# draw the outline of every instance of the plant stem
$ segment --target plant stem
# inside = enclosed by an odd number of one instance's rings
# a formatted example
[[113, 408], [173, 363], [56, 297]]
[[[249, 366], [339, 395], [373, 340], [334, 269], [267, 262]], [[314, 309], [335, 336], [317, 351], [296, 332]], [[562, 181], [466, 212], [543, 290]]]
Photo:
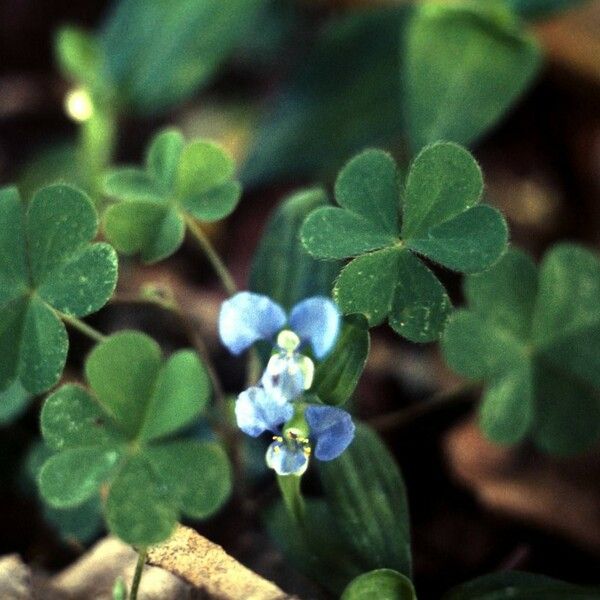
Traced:
[[368, 425], [379, 431], [386, 431], [402, 427], [406, 425], [419, 417], [434, 411], [445, 406], [464, 401], [467, 394], [477, 389], [477, 386], [470, 384], [463, 384], [453, 389], [448, 391], [436, 393], [427, 399], [396, 411], [382, 415], [377, 416], [367, 421]]
[[206, 255], [226, 291], [230, 295], [234, 295], [238, 290], [231, 274], [203, 230], [193, 218], [187, 216], [186, 221], [186, 225]]
[[138, 591], [147, 554], [147, 548], [141, 548], [138, 552], [138, 558], [129, 596], [129, 600], [137, 600]]
[[71, 316], [61, 312], [58, 312], [59, 316], [62, 320], [88, 337], [98, 343], [104, 341], [106, 338], [106, 336], [89, 325], [76, 317]]
[[302, 525], [304, 521], [305, 511], [305, 503], [301, 491], [301, 477], [294, 475], [289, 475], [285, 476], [277, 475], [277, 481], [285, 504], [292, 518], [298, 525]]

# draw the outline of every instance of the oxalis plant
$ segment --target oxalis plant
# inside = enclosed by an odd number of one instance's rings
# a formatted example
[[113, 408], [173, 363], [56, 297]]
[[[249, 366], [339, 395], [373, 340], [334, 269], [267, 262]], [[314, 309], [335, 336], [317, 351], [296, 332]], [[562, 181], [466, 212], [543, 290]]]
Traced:
[[[100, 514], [108, 530], [138, 550], [140, 558], [129, 590], [119, 580], [114, 594], [135, 600], [148, 547], [168, 539], [180, 519], [203, 519], [217, 512], [229, 498], [234, 483], [230, 458], [246, 436], [265, 439], [265, 463], [277, 479], [283, 500], [264, 515], [267, 528], [293, 562], [342, 599], [414, 599], [406, 493], [398, 466], [376, 433], [353, 416], [352, 398], [369, 353], [369, 328], [386, 322], [399, 336], [416, 343], [440, 341], [444, 357], [456, 372], [484, 384], [480, 412], [481, 428], [492, 440], [507, 444], [530, 438], [542, 451], [563, 455], [582, 451], [600, 438], [600, 309], [600, 261], [591, 251], [568, 243], [550, 249], [538, 267], [522, 250], [507, 248], [508, 232], [503, 215], [483, 202], [483, 175], [473, 156], [458, 144], [439, 142], [425, 147], [404, 172], [384, 150], [368, 149], [350, 160], [336, 178], [333, 204], [321, 187], [299, 191], [283, 201], [268, 224], [253, 261], [246, 290], [240, 291], [200, 224], [230, 215], [242, 194], [232, 159], [219, 145], [203, 139], [185, 142], [180, 132], [169, 128], [151, 140], [143, 167], [109, 167], [101, 184], [105, 201], [100, 216], [87, 194], [65, 183], [44, 187], [25, 203], [14, 187], [0, 190], [0, 345], [3, 355], [0, 374], [3, 402], [16, 402], [51, 390], [42, 407], [40, 421], [44, 445], [35, 469], [42, 499], [57, 513], [88, 522]], [[227, 293], [218, 317], [219, 339], [234, 356], [246, 356], [248, 383], [230, 406], [222, 397], [213, 366], [191, 348], [166, 354], [154, 339], [141, 331], [125, 330], [106, 336], [82, 320], [112, 300], [117, 282], [119, 252], [154, 264], [177, 251], [187, 230], [205, 252]], [[510, 572], [473, 581], [450, 592], [447, 598], [491, 598], [509, 587], [517, 597], [588, 597], [585, 589], [531, 574]], [[87, 335], [95, 345], [85, 359], [81, 381], [60, 384], [68, 350], [67, 327]], [[455, 310], [439, 277], [440, 267], [464, 273], [466, 306]], [[321, 499], [304, 499], [301, 483], [306, 471], [317, 468], [324, 493]], [[216, 441], [200, 441], [193, 431], [200, 418], [217, 414]], [[100, 223], [105, 241], [97, 241]]]

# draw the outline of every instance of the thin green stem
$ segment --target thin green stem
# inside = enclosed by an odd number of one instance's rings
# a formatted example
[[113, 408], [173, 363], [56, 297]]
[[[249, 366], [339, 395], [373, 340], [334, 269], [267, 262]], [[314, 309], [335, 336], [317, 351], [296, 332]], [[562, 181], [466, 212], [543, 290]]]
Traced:
[[224, 288], [229, 295], [234, 295], [238, 290], [234, 280], [230, 272], [223, 261], [202, 229], [193, 218], [189, 217], [186, 220], [186, 225], [206, 255], [213, 268], [220, 280]]
[[147, 554], [147, 548], [140, 548], [138, 552], [138, 558], [129, 596], [129, 600], [137, 600], [137, 595], [141, 580], [143, 570]]
[[105, 340], [107, 336], [106, 336], [89, 325], [76, 317], [71, 316], [61, 312], [58, 313], [62, 320], [88, 337], [96, 342], [101, 342]]
[[301, 491], [301, 477], [294, 475], [287, 475], [285, 476], [277, 475], [277, 480], [285, 505], [293, 520], [299, 525], [303, 525], [305, 514], [305, 503]]

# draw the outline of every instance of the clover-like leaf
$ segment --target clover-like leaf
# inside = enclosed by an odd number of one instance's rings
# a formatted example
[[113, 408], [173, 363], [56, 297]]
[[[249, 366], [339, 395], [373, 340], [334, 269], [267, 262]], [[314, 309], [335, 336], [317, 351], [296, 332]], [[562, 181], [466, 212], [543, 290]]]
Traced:
[[427, 147], [413, 160], [403, 188], [394, 159], [381, 150], [368, 150], [353, 158], [341, 171], [336, 182], [335, 193], [339, 207], [326, 207], [315, 210], [307, 218], [301, 231], [302, 242], [313, 256], [325, 259], [356, 257], [342, 271], [334, 288], [334, 297], [345, 314], [363, 313], [371, 326], [381, 323], [387, 318], [391, 327], [402, 336], [419, 343], [438, 339], [451, 308], [451, 303], [442, 284], [417, 255], [423, 256], [448, 268], [461, 272], [478, 272], [490, 267], [504, 252], [507, 242], [507, 227], [501, 214], [491, 207], [479, 204], [483, 188], [481, 171], [472, 156], [460, 146], [441, 142]]
[[209, 398], [211, 389], [207, 371], [195, 353], [187, 350], [178, 351], [165, 361], [155, 341], [140, 332], [124, 331], [111, 336], [96, 346], [86, 361], [86, 371], [90, 391], [71, 384], [63, 386], [46, 400], [41, 415], [42, 433], [47, 444], [56, 453], [44, 463], [39, 476], [40, 492], [50, 505], [59, 509], [79, 506], [93, 497], [102, 488], [106, 490], [105, 515], [109, 529], [128, 543], [143, 546], [159, 542], [169, 535], [181, 514], [200, 519], [214, 513], [228, 496], [231, 488], [231, 474], [226, 454], [218, 444], [177, 438], [177, 433], [197, 419]]
[[107, 237], [119, 251], [125, 254], [140, 254], [143, 262], [150, 263], [166, 258], [177, 250], [183, 241], [186, 219], [213, 221], [224, 218], [233, 211], [241, 196], [241, 186], [234, 178], [235, 164], [231, 157], [218, 144], [205, 140], [194, 140], [186, 146], [180, 131], [168, 129], [155, 136], [147, 152], [145, 168], [126, 167], [113, 170], [106, 175], [104, 182], [104, 191], [107, 195], [121, 201], [107, 208], [104, 219], [104, 227]]
[[374, 598], [381, 600], [416, 600], [416, 594], [411, 581], [404, 575], [391, 569], [378, 569], [365, 573], [354, 579], [347, 587], [341, 596], [341, 600], [368, 600]]
[[416, 7], [407, 27], [402, 74], [404, 111], [409, 139], [414, 150], [418, 151], [424, 145], [443, 139], [467, 145], [477, 140], [499, 121], [520, 96], [532, 83], [541, 65], [541, 52], [537, 42], [506, 7], [497, 2], [476, 3], [460, 1], [451, 3], [435, 2], [423, 3]]
[[52, 387], [58, 380], [64, 367], [68, 346], [68, 338], [60, 314], [81, 317], [99, 310], [110, 298], [115, 288], [117, 276], [117, 258], [114, 249], [106, 243], [90, 243], [96, 235], [98, 223], [96, 212], [91, 202], [84, 193], [66, 185], [54, 185], [40, 189], [26, 208], [14, 187], [0, 190], [0, 352], [3, 358], [0, 364], [0, 391], [17, 381], [30, 394], [40, 393]]
[[457, 372], [472, 379], [485, 381], [486, 386], [480, 411], [480, 423], [487, 436], [498, 443], [515, 443], [527, 436], [546, 452], [564, 455], [584, 450], [600, 438], [600, 304], [600, 260], [594, 254], [577, 245], [559, 244], [547, 253], [538, 271], [530, 258], [521, 251], [512, 249], [490, 271], [468, 277], [465, 282], [465, 295], [469, 305], [452, 316], [444, 332], [442, 346], [448, 364]]

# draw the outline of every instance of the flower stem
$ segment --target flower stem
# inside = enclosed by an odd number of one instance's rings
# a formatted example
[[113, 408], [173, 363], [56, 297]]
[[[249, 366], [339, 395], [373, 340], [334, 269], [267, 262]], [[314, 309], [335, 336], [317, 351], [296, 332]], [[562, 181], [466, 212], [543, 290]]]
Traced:
[[289, 513], [293, 520], [299, 525], [303, 525], [305, 514], [305, 503], [301, 491], [301, 477], [294, 475], [289, 475], [285, 476], [277, 475], [277, 480], [284, 502]]
[[138, 552], [138, 558], [129, 596], [129, 600], [137, 600], [138, 591], [147, 554], [147, 548], [140, 548]]
[[58, 314], [61, 319], [75, 329], [76, 329], [91, 339], [98, 343], [104, 341], [107, 336], [106, 336], [83, 321], [76, 317], [60, 312]]
[[205, 253], [214, 270], [219, 278], [224, 288], [230, 296], [239, 291], [230, 272], [208, 238], [205, 233], [196, 221], [190, 217], [186, 217], [186, 224], [189, 230], [199, 245]]

